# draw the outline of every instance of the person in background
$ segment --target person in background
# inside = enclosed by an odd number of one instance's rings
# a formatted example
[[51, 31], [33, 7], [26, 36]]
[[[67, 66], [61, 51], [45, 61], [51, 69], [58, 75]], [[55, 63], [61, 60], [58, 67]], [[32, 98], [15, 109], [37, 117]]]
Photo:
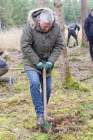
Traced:
[[8, 71], [8, 66], [5, 60], [4, 58], [3, 60], [3, 56], [2, 56], [4, 52], [0, 49], [0, 81], [2, 81], [2, 80], [1, 76], [5, 75]]
[[68, 26], [68, 35], [67, 42], [67, 46], [69, 46], [69, 42], [71, 35], [76, 41], [77, 47], [78, 45], [78, 37], [76, 32], [78, 31], [79, 33], [80, 29], [80, 26], [78, 24], [74, 23]]
[[84, 27], [87, 38], [88, 42], [89, 40], [90, 52], [91, 59], [93, 62], [93, 9], [91, 9], [90, 13], [86, 19], [85, 20]]
[[[37, 119], [37, 125], [45, 127], [44, 126], [45, 122], [44, 117], [44, 113], [43, 96], [43, 92], [42, 94], [43, 89], [42, 80], [43, 80], [42, 73], [43, 68], [45, 68], [47, 73], [46, 84], [47, 82], [47, 102], [48, 104], [51, 93], [51, 83], [52, 81], [51, 76], [51, 72], [53, 68], [56, 61], [61, 53], [61, 52], [64, 47], [63, 39], [62, 37], [62, 33], [58, 24], [56, 23], [54, 14], [52, 10], [48, 8], [43, 8], [30, 12], [27, 24], [25, 27], [22, 34], [21, 41], [21, 48], [23, 56], [24, 67], [28, 77], [30, 84], [30, 89], [33, 103], [35, 108]], [[41, 86], [41, 91], [40, 89]]]

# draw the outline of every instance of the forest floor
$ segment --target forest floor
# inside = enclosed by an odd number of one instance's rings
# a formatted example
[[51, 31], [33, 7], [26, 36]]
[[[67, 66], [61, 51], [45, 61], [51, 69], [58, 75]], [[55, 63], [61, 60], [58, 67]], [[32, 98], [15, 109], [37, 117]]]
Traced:
[[1, 84], [0, 87], [0, 140], [93, 140], [93, 62], [91, 62], [89, 54], [89, 48], [85, 48], [75, 47], [74, 48], [70, 48], [68, 49], [71, 72], [74, 78], [77, 82], [72, 86], [70, 88], [62, 86], [61, 87], [60, 69], [58, 65], [60, 61], [63, 63], [61, 59], [57, 62], [52, 74], [53, 78], [52, 91], [52, 93], [50, 101], [48, 105], [48, 114], [52, 117], [54, 118], [53, 127], [55, 128], [48, 133], [47, 134], [39, 131], [36, 127], [36, 118], [34, 109], [30, 95], [29, 90], [29, 86], [28, 81], [26, 77], [26, 74], [22, 72], [21, 68], [23, 68], [21, 60], [21, 55], [20, 51], [8, 49], [9, 56], [8, 61], [11, 67], [12, 68], [17, 68], [17, 70], [13, 69], [8, 72], [7, 76], [12, 77], [15, 79], [14, 84], [9, 83], [5, 85], [6, 84]]

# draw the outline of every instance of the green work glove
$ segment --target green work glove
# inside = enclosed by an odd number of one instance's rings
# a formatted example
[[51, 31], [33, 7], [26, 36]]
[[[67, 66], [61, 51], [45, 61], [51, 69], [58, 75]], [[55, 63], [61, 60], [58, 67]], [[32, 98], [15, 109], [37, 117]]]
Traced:
[[38, 62], [40, 63], [36, 64], [36, 68], [39, 70], [42, 70], [44, 65], [42, 62]]
[[47, 61], [44, 65], [44, 68], [47, 70], [51, 70], [53, 67], [53, 63], [48, 61], [48, 63]]

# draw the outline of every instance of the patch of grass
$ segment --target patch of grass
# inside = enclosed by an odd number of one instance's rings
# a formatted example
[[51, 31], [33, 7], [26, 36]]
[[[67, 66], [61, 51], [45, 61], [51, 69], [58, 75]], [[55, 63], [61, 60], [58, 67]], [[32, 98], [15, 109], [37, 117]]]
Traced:
[[0, 125], [7, 124], [9, 122], [8, 118], [4, 117], [5, 116], [0, 116]]
[[93, 129], [93, 120], [88, 120], [87, 123], [88, 127]]
[[13, 106], [12, 107], [17, 105], [20, 101], [20, 98], [16, 97], [14, 97], [10, 98], [7, 102], [6, 100], [7, 104], [8, 108], [9, 106]]
[[65, 113], [63, 114], [67, 113], [66, 114], [70, 112], [72, 110], [69, 108], [64, 108], [62, 109], [57, 109], [52, 111], [51, 110], [52, 114], [59, 115]]
[[49, 138], [47, 134], [41, 133], [33, 133], [32, 138], [31, 136], [31, 140], [49, 140]]
[[75, 135], [73, 134], [62, 134], [60, 133], [54, 136], [53, 137], [51, 140], [77, 140]]
[[93, 140], [93, 131], [92, 133], [90, 132], [86, 132], [88, 133], [84, 133], [81, 137], [80, 135], [80, 140]]
[[53, 69], [52, 74], [53, 77], [59, 77], [59, 74], [57, 70], [55, 69]]
[[23, 63], [19, 63], [19, 65], [18, 63], [16, 67], [22, 69], [23, 69]]
[[88, 109], [93, 110], [93, 103], [84, 103], [86, 104], [82, 104], [83, 108], [85, 108], [86, 110], [90, 110]]
[[85, 45], [86, 44], [81, 43], [80, 47], [83, 48], [88, 47], [88, 42], [86, 47]]
[[21, 93], [23, 87], [21, 82], [17, 82], [14, 87], [15, 92], [20, 93]]
[[[34, 118], [28, 118], [23, 121], [23, 126], [24, 126], [24, 128], [29, 129], [35, 127], [37, 125], [35, 124], [36, 123], [35, 121]], [[34, 123], [35, 122], [35, 123]]]
[[3, 131], [1, 132], [0, 133], [0, 140], [16, 140], [16, 136], [12, 133], [8, 131]]
[[79, 91], [89, 92], [90, 90], [91, 89], [87, 86], [85, 86], [87, 85], [78, 81], [74, 80], [74, 78], [70, 77], [72, 78], [68, 79], [69, 80], [65, 82], [64, 85], [65, 88], [68, 89], [81, 90]]
[[79, 58], [74, 57], [70, 58], [70, 61], [74, 62], [77, 61], [81, 61], [81, 59]]

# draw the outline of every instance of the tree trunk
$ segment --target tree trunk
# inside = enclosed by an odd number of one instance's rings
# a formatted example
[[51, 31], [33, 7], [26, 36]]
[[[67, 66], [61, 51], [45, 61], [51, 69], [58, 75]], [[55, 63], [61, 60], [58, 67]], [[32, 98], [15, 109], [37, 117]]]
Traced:
[[87, 0], [81, 0], [81, 18], [82, 32], [82, 39], [81, 46], [88, 46], [88, 42], [87, 42], [85, 33], [84, 28], [84, 22], [87, 15]]
[[[64, 17], [62, 13], [62, 4], [61, 0], [54, 0], [54, 5], [56, 13], [60, 26], [61, 30], [63, 34], [63, 40], [65, 40], [65, 32], [64, 21]], [[64, 59], [64, 76], [65, 74], [64, 78], [64, 82], [68, 82], [68, 81], [71, 77], [70, 69], [69, 66], [69, 62], [67, 52], [67, 48], [65, 47], [63, 51]], [[61, 71], [63, 71], [63, 69], [61, 66]], [[63, 77], [63, 75], [60, 76]], [[65, 41], [64, 43], [66, 44]]]
[[38, 9], [40, 7], [47, 7], [48, 5], [48, 0], [37, 0], [37, 5]]

